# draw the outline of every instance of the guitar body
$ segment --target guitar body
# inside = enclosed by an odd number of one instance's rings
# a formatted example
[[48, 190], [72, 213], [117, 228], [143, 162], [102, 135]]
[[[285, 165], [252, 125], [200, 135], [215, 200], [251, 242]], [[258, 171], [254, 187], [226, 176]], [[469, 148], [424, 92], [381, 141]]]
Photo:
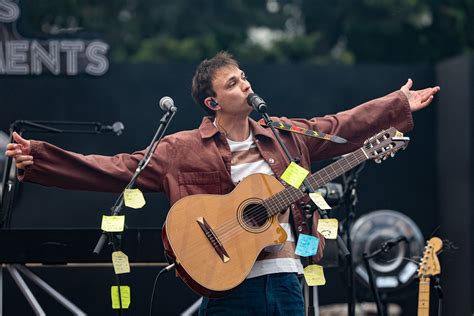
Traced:
[[164, 247], [168, 255], [174, 259], [178, 273], [185, 283], [200, 295], [211, 297], [217, 297], [222, 296], [242, 282], [248, 274], [262, 249], [270, 245], [283, 244], [288, 236], [277, 220], [277, 215], [268, 217], [267, 213], [260, 203], [264, 200], [283, 190], [284, 186], [276, 178], [263, 174], [255, 174], [246, 178], [230, 193], [226, 195], [211, 195], [203, 194], [188, 196], [175, 203], [168, 213], [163, 232]]
[[[274, 177], [263, 174], [254, 174], [247, 177], [228, 195], [217, 195], [203, 194], [188, 196], [176, 202], [169, 211], [163, 231], [163, 241], [166, 253], [175, 263], [178, 274], [186, 284], [199, 294], [208, 297], [217, 297], [222, 296], [242, 282], [251, 270], [259, 254], [265, 247], [284, 243], [287, 238], [286, 232], [280, 225], [277, 218], [280, 211], [284, 210], [292, 203], [304, 198], [304, 193], [291, 187], [286, 188]], [[407, 146], [409, 139], [392, 127], [375, 135], [364, 142], [364, 146], [305, 179], [314, 188], [318, 188], [369, 158], [379, 162], [395, 154], [398, 150]]]

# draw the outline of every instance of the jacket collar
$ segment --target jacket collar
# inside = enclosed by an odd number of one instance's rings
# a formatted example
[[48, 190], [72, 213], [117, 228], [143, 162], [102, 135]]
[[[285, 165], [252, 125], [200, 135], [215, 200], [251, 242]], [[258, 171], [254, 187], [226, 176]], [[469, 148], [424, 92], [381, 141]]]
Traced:
[[[202, 138], [210, 138], [220, 132], [213, 123], [214, 118], [209, 116], [206, 117], [204, 117], [199, 127], [199, 131]], [[249, 117], [249, 121], [250, 127], [255, 137], [260, 136], [271, 138], [274, 136], [271, 130], [267, 129], [262, 126], [256, 121]]]

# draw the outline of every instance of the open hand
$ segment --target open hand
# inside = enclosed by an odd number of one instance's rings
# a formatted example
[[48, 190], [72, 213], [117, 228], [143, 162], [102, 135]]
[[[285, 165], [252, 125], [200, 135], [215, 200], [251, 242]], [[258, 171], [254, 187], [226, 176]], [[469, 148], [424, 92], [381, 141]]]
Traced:
[[414, 112], [422, 109], [429, 105], [432, 101], [436, 93], [441, 90], [439, 86], [437, 86], [432, 88], [428, 88], [420, 90], [410, 90], [414, 82], [410, 79], [408, 79], [407, 83], [399, 89], [404, 93], [408, 100], [410, 106], [411, 112]]
[[16, 162], [16, 167], [23, 170], [27, 167], [33, 164], [33, 156], [30, 155], [31, 151], [31, 142], [21, 137], [18, 133], [14, 132], [13, 135], [13, 140], [17, 143], [11, 143], [7, 144], [5, 155], [14, 158]]

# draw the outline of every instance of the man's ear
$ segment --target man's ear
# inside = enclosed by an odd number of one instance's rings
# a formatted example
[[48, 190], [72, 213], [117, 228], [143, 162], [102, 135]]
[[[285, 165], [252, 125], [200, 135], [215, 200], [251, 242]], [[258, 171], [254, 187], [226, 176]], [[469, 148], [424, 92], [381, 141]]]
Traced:
[[215, 99], [211, 97], [206, 97], [208, 98], [204, 99], [204, 105], [210, 109], [214, 111], [215, 111], [221, 108], [219, 104]]

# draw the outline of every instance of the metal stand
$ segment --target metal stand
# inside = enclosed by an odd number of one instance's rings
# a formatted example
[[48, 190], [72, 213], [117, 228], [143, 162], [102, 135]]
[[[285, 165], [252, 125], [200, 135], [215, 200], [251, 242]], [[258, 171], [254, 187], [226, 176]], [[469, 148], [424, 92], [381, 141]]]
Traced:
[[[57, 121], [35, 121], [17, 120], [10, 125], [10, 142], [14, 142], [12, 135], [15, 130], [21, 135], [25, 132], [62, 133], [67, 134], [99, 134], [105, 132], [111, 131], [119, 135], [124, 128], [121, 122], [114, 123], [113, 126], [105, 126], [98, 122], [79, 122]], [[44, 281], [24, 266], [19, 264], [4, 264], [0, 269], [0, 316], [3, 316], [3, 268], [6, 267], [16, 284], [23, 294], [34, 311], [36, 315], [46, 315], [21, 275], [20, 272], [69, 310], [75, 315], [87, 315], [66, 298]], [[10, 228], [15, 190], [17, 184], [16, 173], [16, 169], [12, 158], [8, 158], [5, 163], [4, 173], [2, 180], [2, 193], [0, 197], [0, 229], [8, 229]], [[60, 129], [56, 127], [65, 126], [69, 129]], [[72, 126], [79, 129], [71, 129]]]
[[383, 252], [387, 252], [393, 247], [399, 243], [403, 241], [408, 243], [408, 238], [401, 236], [396, 239], [385, 242], [380, 245], [382, 246], [371, 254], [363, 253], [363, 258], [366, 269], [368, 274], [370, 287], [373, 294], [374, 298], [377, 308], [377, 316], [383, 316], [387, 315], [387, 308], [386, 304], [383, 304], [381, 299], [379, 293], [373, 273], [369, 260], [377, 256]]
[[[318, 287], [309, 287], [303, 280], [303, 288], [304, 294], [305, 308], [306, 312], [305, 313], [306, 316], [319, 316], [319, 306], [318, 291]], [[309, 306], [311, 305], [313, 306], [310, 310]]]
[[434, 284], [433, 282], [434, 288], [437, 292], [438, 296], [438, 316], [441, 316], [442, 314], [442, 303], [444, 296], [442, 288], [441, 289], [440, 279], [438, 276], [433, 277]]
[[5, 266], [15, 282], [27, 300], [36, 315], [46, 315], [46, 314], [21, 275], [20, 272], [27, 278], [34, 283], [57, 301], [75, 315], [86, 315], [86, 313], [79, 308], [39, 277], [24, 266], [19, 264], [6, 264], [2, 266], [0, 273], [0, 315], [3, 315], [3, 307], [2, 303], [3, 299], [3, 269]]

